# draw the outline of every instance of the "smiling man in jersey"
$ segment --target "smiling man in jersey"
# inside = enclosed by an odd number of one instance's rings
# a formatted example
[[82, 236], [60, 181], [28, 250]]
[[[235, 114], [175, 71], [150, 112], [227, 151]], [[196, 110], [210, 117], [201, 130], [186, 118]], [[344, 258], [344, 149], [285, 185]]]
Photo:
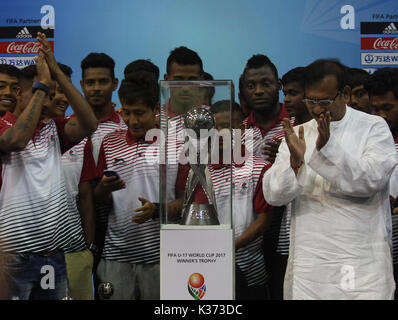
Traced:
[[[365, 85], [365, 90], [368, 92], [371, 105], [376, 114], [386, 120], [394, 139], [396, 149], [398, 152], [398, 70], [393, 68], [381, 68], [371, 75]], [[398, 165], [394, 170], [390, 180], [390, 195], [392, 210], [392, 235], [393, 257], [394, 278], [396, 283], [398, 283], [398, 200]], [[396, 301], [398, 298], [397, 287], [396, 286], [395, 297]]]
[[5, 112], [13, 112], [16, 106], [17, 102], [17, 94], [20, 93], [20, 82], [21, 74], [20, 70], [16, 67], [11, 65], [5, 64], [0, 64], [0, 117], [4, 116]]
[[[59, 67], [55, 59], [49, 44], [44, 34], [38, 33], [38, 40], [41, 44], [37, 67], [37, 81], [32, 85], [33, 95], [27, 106], [19, 103], [13, 113], [7, 113], [0, 120], [0, 149], [2, 168], [2, 182], [0, 196], [0, 237], [7, 256], [1, 261], [10, 274], [10, 282], [6, 284], [10, 289], [9, 298], [24, 300], [31, 299], [61, 299], [67, 295], [67, 282], [64, 252], [70, 240], [69, 225], [69, 215], [65, 184], [61, 166], [61, 154], [97, 129], [97, 121], [86, 101]], [[47, 122], [39, 122], [44, 107], [50, 105], [49, 93], [51, 81], [50, 72], [52, 77], [60, 84], [76, 114], [75, 119], [55, 118]], [[50, 286], [42, 286], [43, 266], [51, 273]]]
[[[102, 282], [111, 282], [114, 286], [114, 293], [111, 299], [153, 299], [160, 299], [160, 272], [159, 268], [160, 250], [160, 228], [159, 221], [155, 220], [159, 201], [159, 147], [154, 141], [145, 141], [148, 130], [156, 128], [156, 115], [158, 111], [159, 93], [159, 87], [156, 80], [151, 73], [143, 71], [131, 74], [122, 82], [119, 91], [119, 96], [122, 106], [122, 117], [129, 129], [108, 134], [103, 140], [99, 156], [98, 175], [101, 179], [95, 190], [95, 198], [97, 202], [109, 202], [113, 205], [109, 217], [103, 254], [96, 273]], [[166, 196], [170, 201], [175, 199], [174, 189], [177, 176], [178, 164], [167, 169], [175, 176], [168, 179], [170, 193]], [[112, 170], [117, 172], [120, 178], [103, 176], [103, 170]]]

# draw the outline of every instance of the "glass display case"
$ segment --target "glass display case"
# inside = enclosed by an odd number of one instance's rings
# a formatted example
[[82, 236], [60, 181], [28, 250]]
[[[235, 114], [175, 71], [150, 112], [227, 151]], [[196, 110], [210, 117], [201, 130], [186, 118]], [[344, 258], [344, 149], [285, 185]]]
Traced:
[[232, 168], [233, 122], [232, 109], [234, 93], [233, 83], [229, 80], [225, 81], [161, 81], [160, 123], [162, 135], [160, 158], [160, 197], [161, 253], [160, 263], [161, 275], [161, 299], [234, 299], [234, 237], [232, 213]]
[[216, 228], [232, 228], [232, 198], [231, 169], [232, 153], [231, 149], [232, 139], [232, 120], [231, 111], [234, 93], [232, 81], [161, 81], [160, 127], [163, 134], [161, 146], [161, 178], [160, 183], [161, 205], [160, 215], [162, 228], [193, 228], [197, 227]]

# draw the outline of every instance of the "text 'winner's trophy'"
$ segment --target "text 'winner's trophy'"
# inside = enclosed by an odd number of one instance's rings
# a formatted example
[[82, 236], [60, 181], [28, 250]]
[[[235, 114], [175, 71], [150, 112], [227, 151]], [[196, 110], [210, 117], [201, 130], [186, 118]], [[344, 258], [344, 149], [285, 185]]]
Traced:
[[[196, 164], [189, 162], [190, 168], [187, 179], [183, 203], [181, 225], [219, 225], [219, 223], [212, 180], [210, 174], [207, 164], [200, 164], [200, 142], [201, 138], [200, 134], [201, 129], [211, 130], [215, 128], [215, 119], [210, 111], [203, 107], [194, 107], [185, 114], [184, 125], [185, 129], [191, 129], [196, 136], [193, 140], [195, 145], [194, 148], [196, 152]], [[207, 137], [201, 139], [209, 139]], [[203, 199], [200, 201], [197, 199]]]

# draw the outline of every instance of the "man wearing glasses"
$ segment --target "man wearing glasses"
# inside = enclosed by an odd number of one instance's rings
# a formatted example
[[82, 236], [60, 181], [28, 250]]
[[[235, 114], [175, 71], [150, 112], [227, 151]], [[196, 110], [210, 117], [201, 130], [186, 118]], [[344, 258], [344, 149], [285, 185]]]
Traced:
[[350, 90], [346, 83], [346, 68], [335, 60], [318, 60], [307, 66], [305, 74], [305, 102], [313, 120], [293, 129], [288, 120], [284, 120], [285, 138], [282, 142], [275, 163], [266, 173], [263, 180], [263, 190], [266, 201], [272, 205], [279, 206], [292, 201], [291, 241], [288, 264], [285, 277], [284, 299], [392, 299], [394, 295], [394, 283], [390, 248], [391, 230], [391, 222], [389, 196], [389, 180], [397, 161], [393, 138], [386, 123], [382, 118], [357, 111], [346, 105], [350, 98]]

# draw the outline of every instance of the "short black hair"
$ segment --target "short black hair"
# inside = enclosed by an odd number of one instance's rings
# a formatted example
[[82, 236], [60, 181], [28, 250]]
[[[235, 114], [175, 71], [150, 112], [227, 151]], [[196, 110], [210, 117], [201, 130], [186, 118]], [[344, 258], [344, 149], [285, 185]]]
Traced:
[[271, 68], [271, 70], [275, 77], [275, 80], [278, 80], [278, 72], [276, 67], [272, 62], [266, 55], [260, 54], [255, 54], [248, 60], [242, 74], [241, 75], [239, 79], [239, 91], [242, 92], [243, 90], [243, 82], [245, 78], [246, 71], [249, 69], [258, 69], [267, 66]]
[[[208, 89], [209, 99], [210, 105], [211, 103], [215, 93], [215, 88], [213, 87], [209, 87], [211, 88], [205, 88]], [[206, 80], [214, 80], [213, 76], [209, 73], [207, 72], [203, 72], [203, 79]]]
[[382, 95], [386, 94], [388, 91], [392, 91], [396, 99], [398, 99], [398, 69], [393, 68], [389, 67], [385, 67], [377, 70], [371, 75], [368, 80], [364, 85], [365, 89], [368, 93], [369, 96], [373, 96]]
[[370, 76], [368, 72], [362, 69], [356, 68], [348, 68], [347, 71], [347, 83], [352, 89], [359, 86], [364, 85], [368, 80]]
[[231, 112], [237, 115], [238, 119], [237, 120], [241, 122], [245, 117], [244, 116], [242, 109], [238, 103], [234, 101], [232, 102], [232, 106], [230, 109], [230, 100], [221, 100], [216, 102], [212, 105], [210, 111], [214, 114], [222, 112]]
[[338, 59], [318, 59], [307, 66], [305, 71], [304, 84], [305, 88], [308, 88], [314, 85], [327, 76], [332, 75], [336, 77], [338, 85], [338, 89], [341, 90], [347, 85], [347, 67], [341, 63]]
[[58, 62], [59, 63], [57, 63], [59, 67], [65, 75], [66, 75], [70, 78], [71, 78], [72, 72], [71, 66], [70, 68], [69, 66]]
[[11, 77], [15, 77], [18, 79], [22, 78], [21, 77], [21, 70], [16, 67], [12, 65], [6, 64], [0, 64], [0, 72], [1, 74], [5, 74]]
[[124, 76], [126, 77], [130, 74], [139, 71], [146, 71], [154, 74], [155, 77], [158, 81], [159, 77], [159, 68], [149, 60], [142, 59], [138, 59], [138, 60], [133, 61], [126, 66], [124, 70]]
[[170, 54], [167, 60], [166, 69], [167, 73], [171, 72], [170, 71], [170, 67], [172, 63], [176, 63], [180, 65], [199, 65], [200, 69], [200, 72], [203, 73], [203, 64], [201, 59], [198, 54], [194, 51], [184, 46], [179, 46], [181, 47], [176, 48], [170, 52]]
[[296, 82], [300, 84], [300, 85], [304, 87], [305, 67], [297, 67], [290, 70], [282, 76], [282, 77], [281, 81], [283, 86], [284, 86], [289, 83]]
[[138, 71], [127, 76], [121, 83], [120, 87], [118, 91], [119, 99], [122, 104], [132, 105], [138, 102], [141, 102], [153, 109], [156, 107], [159, 101], [159, 85], [157, 80], [153, 74], [149, 72], [143, 71]]
[[[32, 64], [23, 68], [21, 71], [21, 78], [28, 80], [33, 81], [34, 77], [38, 76], [37, 75], [37, 66], [36, 64]], [[57, 62], [58, 65], [65, 75], [66, 75], [70, 78], [72, 73], [72, 69], [68, 66], [64, 64]]]
[[94, 52], [92, 53], [91, 53], [82, 60], [81, 64], [82, 74], [82, 78], [84, 78], [84, 71], [89, 68], [105, 68], [109, 69], [110, 75], [113, 80], [115, 77], [114, 73], [115, 63], [113, 59], [111, 57], [104, 53], [98, 53]]
[[32, 64], [32, 65], [27, 66], [22, 69], [21, 70], [21, 78], [28, 80], [34, 81], [33, 80], [36, 75], [37, 77], [37, 66], [36, 64]]

